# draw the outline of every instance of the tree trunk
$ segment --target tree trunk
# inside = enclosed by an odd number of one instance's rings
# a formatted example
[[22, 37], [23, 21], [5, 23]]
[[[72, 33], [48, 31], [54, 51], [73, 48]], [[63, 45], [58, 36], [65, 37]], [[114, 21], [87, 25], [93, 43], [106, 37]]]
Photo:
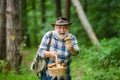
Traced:
[[20, 47], [21, 37], [21, 33], [20, 18], [20, 13], [19, 15], [20, 11], [20, 0], [7, 0], [6, 9], [6, 29], [7, 43], [7, 50], [6, 48], [7, 56], [7, 60], [10, 65], [10, 68], [14, 70], [15, 72], [19, 72], [19, 67], [21, 63], [21, 58], [22, 60], [20, 53], [19, 54]]
[[73, 5], [74, 5], [78, 14], [78, 16], [81, 22], [89, 37], [93, 44], [100, 46], [98, 45], [100, 45], [98, 40], [94, 32], [93, 31], [89, 22], [87, 19], [87, 18], [82, 8], [81, 4], [79, 0], [71, 0]]
[[55, 0], [56, 2], [56, 17], [60, 17], [61, 15], [61, 0]]
[[65, 0], [65, 6], [64, 13], [64, 17], [68, 19], [69, 21], [70, 19], [70, 11], [71, 1], [69, 0]]
[[0, 0], [0, 59], [5, 59], [6, 55], [6, 25], [5, 27], [6, 23], [5, 13], [6, 5], [6, 0]]

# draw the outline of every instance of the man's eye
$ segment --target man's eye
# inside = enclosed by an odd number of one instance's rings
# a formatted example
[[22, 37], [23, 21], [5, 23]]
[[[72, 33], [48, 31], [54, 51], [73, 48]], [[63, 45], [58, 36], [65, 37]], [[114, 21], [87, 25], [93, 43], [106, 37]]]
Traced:
[[61, 27], [58, 28], [61, 29]]

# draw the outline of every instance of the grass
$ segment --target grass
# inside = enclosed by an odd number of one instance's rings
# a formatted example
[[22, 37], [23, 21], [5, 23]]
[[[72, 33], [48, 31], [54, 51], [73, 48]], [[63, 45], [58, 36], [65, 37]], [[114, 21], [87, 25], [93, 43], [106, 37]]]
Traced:
[[16, 73], [12, 71], [8, 73], [1, 73], [0, 71], [0, 80], [38, 80], [38, 78], [35, 73], [30, 70], [30, 65], [35, 53], [37, 49], [38, 48], [27, 48], [21, 51], [21, 56], [22, 54], [23, 58], [20, 70], [21, 73], [20, 74], [16, 74]]

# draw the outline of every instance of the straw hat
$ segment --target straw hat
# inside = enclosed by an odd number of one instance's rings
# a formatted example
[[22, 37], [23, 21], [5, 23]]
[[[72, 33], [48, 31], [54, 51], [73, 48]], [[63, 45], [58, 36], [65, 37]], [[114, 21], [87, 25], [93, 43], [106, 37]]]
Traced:
[[69, 20], [63, 17], [58, 17], [55, 23], [51, 24], [53, 27], [56, 25], [60, 26], [65, 25], [71, 25], [72, 23], [68, 21]]

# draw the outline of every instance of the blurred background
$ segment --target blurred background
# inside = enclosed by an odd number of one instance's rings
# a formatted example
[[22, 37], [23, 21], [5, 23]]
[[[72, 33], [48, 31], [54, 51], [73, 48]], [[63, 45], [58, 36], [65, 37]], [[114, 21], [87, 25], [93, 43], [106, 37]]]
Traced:
[[77, 56], [73, 56], [72, 59], [71, 70], [72, 80], [120, 80], [120, 1], [118, 0], [0, 0], [0, 80], [33, 80], [38, 80], [36, 74], [30, 70], [30, 65], [37, 50], [43, 36], [47, 31], [53, 30], [52, 25], [50, 24], [55, 23], [57, 17], [62, 16], [68, 18], [68, 20], [73, 23], [72, 24], [70, 28], [70, 32], [76, 36], [78, 40], [78, 43], [80, 48], [80, 52]]

